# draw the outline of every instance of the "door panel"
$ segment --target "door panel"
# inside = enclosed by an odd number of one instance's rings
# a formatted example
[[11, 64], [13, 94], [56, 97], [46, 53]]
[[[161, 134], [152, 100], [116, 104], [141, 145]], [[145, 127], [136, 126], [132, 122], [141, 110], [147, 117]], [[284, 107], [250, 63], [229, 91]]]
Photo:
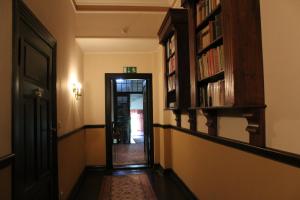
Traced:
[[[16, 158], [15, 165], [15, 173], [16, 177], [15, 186], [15, 199], [30, 200], [53, 199], [57, 198], [55, 186], [56, 166], [54, 165], [56, 157], [54, 149], [55, 145], [53, 136], [55, 128], [53, 109], [56, 109], [54, 97], [55, 95], [55, 82], [53, 61], [54, 59], [55, 47], [50, 45], [46, 40], [42, 39], [41, 35], [27, 23], [19, 18], [18, 25], [18, 57], [18, 93], [17, 103], [15, 101], [15, 110], [17, 110], [16, 118], [19, 125], [14, 137]], [[34, 24], [37, 26], [40, 24]]]
[[116, 112], [115, 119], [116, 125], [118, 130], [120, 130], [121, 138], [121, 143], [126, 144], [130, 144], [130, 96], [128, 95], [117, 95], [116, 98], [116, 108], [115, 106]]

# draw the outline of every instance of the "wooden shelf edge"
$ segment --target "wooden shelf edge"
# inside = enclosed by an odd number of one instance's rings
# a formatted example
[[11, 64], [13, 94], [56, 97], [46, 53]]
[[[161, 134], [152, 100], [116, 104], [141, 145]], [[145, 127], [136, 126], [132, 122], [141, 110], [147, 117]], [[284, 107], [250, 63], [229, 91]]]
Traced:
[[[168, 73], [167, 72], [166, 76], [169, 77], [176, 74], [176, 70], [172, 71], [174, 72]], [[170, 90], [170, 92], [171, 92], [171, 91]]]
[[224, 106], [208, 107], [191, 107], [188, 109], [195, 110], [207, 110], [205, 111], [214, 110], [231, 110], [248, 109], [264, 109], [268, 106], [264, 105], [248, 105], [244, 106]]
[[171, 58], [175, 56], [176, 52], [175, 50], [166, 60], [168, 61], [166, 62], [169, 62]]
[[205, 53], [211, 49], [216, 45], [219, 43], [222, 43], [223, 41], [223, 35], [220, 36], [213, 41], [207, 46], [201, 50], [202, 51], [197, 52], [197, 56], [198, 58], [200, 57]]
[[172, 110], [170, 111], [181, 110], [177, 107], [172, 108], [170, 107], [165, 107], [164, 110]]
[[223, 70], [213, 75], [197, 81], [199, 82], [197, 83], [202, 84], [212, 82], [218, 80], [224, 79], [225, 71]]

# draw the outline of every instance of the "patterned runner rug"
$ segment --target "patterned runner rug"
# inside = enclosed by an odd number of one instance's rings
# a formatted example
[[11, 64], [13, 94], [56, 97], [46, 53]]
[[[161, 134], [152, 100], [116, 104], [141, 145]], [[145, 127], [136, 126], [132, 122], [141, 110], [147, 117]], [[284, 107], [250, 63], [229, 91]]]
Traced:
[[105, 176], [103, 180], [99, 197], [99, 200], [157, 200], [156, 196], [149, 181], [148, 176], [145, 174], [133, 174], [135, 175], [115, 176]]

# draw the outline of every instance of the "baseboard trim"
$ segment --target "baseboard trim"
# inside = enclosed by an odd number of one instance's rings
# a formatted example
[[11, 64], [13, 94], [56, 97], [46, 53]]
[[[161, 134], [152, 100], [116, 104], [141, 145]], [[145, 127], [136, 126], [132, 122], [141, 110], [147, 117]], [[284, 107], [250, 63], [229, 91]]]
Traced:
[[76, 199], [76, 198], [79, 193], [81, 187], [85, 178], [86, 174], [86, 168], [84, 168], [82, 172], [78, 178], [77, 181], [72, 189], [70, 194], [69, 195], [67, 199], [69, 200], [73, 200]]
[[180, 189], [187, 198], [188, 199], [192, 200], [196, 200], [198, 199], [194, 194], [182, 180], [173, 170], [174, 169], [168, 168], [164, 168], [159, 164], [154, 164], [154, 169], [157, 170], [158, 170], [158, 172], [164, 176], [166, 176], [170, 178], [170, 179], [174, 181], [174, 182]]
[[11, 165], [15, 158], [15, 154], [11, 154], [1, 157], [0, 158], [0, 169], [6, 168], [7, 166]]
[[88, 165], [87, 167], [86, 165], [85, 171], [105, 171], [106, 170], [106, 166], [104, 165]]

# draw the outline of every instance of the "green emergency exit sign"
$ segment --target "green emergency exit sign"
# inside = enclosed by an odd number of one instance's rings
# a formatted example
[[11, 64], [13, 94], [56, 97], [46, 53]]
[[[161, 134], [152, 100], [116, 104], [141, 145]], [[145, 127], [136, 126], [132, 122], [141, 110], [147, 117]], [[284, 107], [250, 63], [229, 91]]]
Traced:
[[123, 70], [124, 73], [137, 73], [137, 67], [133, 66], [126, 66], [128, 67], [124, 67]]

